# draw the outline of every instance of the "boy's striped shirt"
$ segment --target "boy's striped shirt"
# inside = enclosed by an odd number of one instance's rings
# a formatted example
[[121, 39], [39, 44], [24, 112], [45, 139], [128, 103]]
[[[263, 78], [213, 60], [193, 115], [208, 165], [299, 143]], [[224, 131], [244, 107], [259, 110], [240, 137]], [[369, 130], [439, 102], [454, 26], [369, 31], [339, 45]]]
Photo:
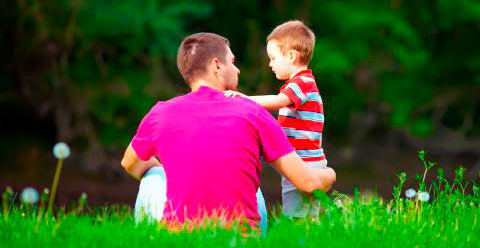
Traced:
[[297, 153], [303, 160], [312, 162], [326, 159], [322, 146], [322, 135], [324, 123], [323, 103], [320, 95], [313, 75], [311, 70], [303, 70], [290, 79], [280, 88], [280, 92], [288, 96], [293, 103], [293, 105], [286, 107], [280, 109], [278, 119], [280, 125], [284, 131], [293, 147], [295, 148]]

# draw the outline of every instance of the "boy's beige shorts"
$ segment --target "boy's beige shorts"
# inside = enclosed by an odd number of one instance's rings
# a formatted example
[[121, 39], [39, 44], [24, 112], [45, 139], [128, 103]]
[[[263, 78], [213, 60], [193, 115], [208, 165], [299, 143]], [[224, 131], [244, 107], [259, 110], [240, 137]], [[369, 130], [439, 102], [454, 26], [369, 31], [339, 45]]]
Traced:
[[[306, 196], [295, 188], [291, 182], [286, 179], [287, 178], [282, 177], [282, 206], [283, 214], [289, 217], [305, 218], [306, 217], [318, 217], [320, 209], [320, 203], [317, 199], [312, 196]], [[319, 161], [307, 162], [311, 167], [325, 168], [327, 167], [328, 162], [325, 158], [325, 160]]]

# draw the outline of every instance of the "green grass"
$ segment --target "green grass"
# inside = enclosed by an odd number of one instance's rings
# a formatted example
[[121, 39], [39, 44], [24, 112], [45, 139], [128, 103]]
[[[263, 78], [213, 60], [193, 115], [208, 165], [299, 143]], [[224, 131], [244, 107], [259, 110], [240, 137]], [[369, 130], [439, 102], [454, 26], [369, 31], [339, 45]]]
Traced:
[[[270, 216], [268, 235], [262, 236], [253, 231], [247, 235], [237, 226], [228, 228], [210, 223], [190, 229], [185, 228], [179, 231], [169, 230], [164, 223], [147, 223], [135, 224], [131, 209], [127, 206], [109, 206], [92, 209], [84, 208], [85, 198], [69, 207], [69, 211], [59, 208], [55, 217], [45, 217], [44, 200], [36, 208], [23, 204], [15, 204], [10, 208], [11, 198], [10, 193], [4, 193], [3, 208], [0, 218], [0, 247], [65, 247], [246, 247], [411, 247], [480, 247], [480, 226], [478, 218], [480, 213], [480, 185], [476, 182], [464, 182], [463, 177], [464, 169], [458, 168], [453, 180], [447, 180], [442, 169], [438, 169], [435, 178], [427, 183], [424, 174], [417, 177], [419, 190], [430, 192], [430, 201], [422, 202], [417, 198], [405, 199], [404, 194], [405, 173], [398, 174], [399, 183], [393, 190], [393, 199], [385, 200], [375, 195], [361, 195], [357, 189], [352, 197], [335, 192], [329, 196], [316, 191], [315, 195], [320, 198], [325, 209], [318, 221], [298, 220], [291, 220], [274, 213]], [[432, 169], [433, 163], [424, 163], [426, 172]]]

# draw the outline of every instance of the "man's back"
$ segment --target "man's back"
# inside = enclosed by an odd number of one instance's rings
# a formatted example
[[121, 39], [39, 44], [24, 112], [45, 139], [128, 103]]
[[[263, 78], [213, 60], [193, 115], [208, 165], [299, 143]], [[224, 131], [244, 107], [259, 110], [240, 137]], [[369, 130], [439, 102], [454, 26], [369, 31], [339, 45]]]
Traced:
[[272, 116], [256, 103], [243, 98], [226, 98], [220, 91], [207, 87], [200, 87], [200, 89], [184, 96], [178, 97], [166, 102], [160, 102], [152, 108], [142, 122], [136, 135], [132, 141], [132, 146], [140, 158], [147, 160], [153, 155], [158, 155], [167, 175], [167, 200], [164, 216], [169, 220], [176, 218], [183, 223], [184, 217], [192, 219], [212, 214], [213, 209], [221, 211], [228, 217], [237, 217], [242, 214], [249, 219], [259, 219], [255, 195], [259, 186], [259, 177], [261, 173], [261, 165], [259, 159], [262, 146], [264, 159], [270, 161], [279, 157], [293, 150], [286, 138]]

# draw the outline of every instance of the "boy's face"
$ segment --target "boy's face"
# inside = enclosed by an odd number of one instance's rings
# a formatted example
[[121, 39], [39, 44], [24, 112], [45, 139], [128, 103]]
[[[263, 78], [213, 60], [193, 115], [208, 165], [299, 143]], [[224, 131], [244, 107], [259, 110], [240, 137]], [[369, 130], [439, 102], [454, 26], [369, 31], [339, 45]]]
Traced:
[[269, 66], [270, 66], [272, 70], [275, 74], [277, 79], [282, 80], [286, 80], [290, 78], [290, 75], [292, 71], [293, 63], [292, 59], [288, 56], [284, 55], [281, 51], [279, 47], [278, 42], [274, 40], [270, 40], [267, 44], [267, 53], [270, 60]]

